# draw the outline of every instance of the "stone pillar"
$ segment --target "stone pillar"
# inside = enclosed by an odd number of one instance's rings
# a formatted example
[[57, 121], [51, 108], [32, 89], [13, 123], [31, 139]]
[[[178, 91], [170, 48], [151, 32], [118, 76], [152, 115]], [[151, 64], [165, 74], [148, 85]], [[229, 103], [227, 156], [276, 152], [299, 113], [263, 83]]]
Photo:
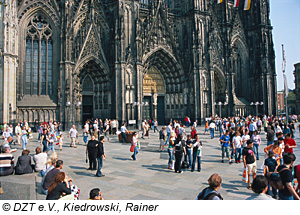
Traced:
[[214, 102], [216, 102], [215, 99], [215, 91], [214, 76], [214, 70], [211, 69], [210, 72], [210, 77], [211, 97], [210, 104], [211, 108], [210, 113], [211, 113], [210, 115], [214, 117], [215, 115], [215, 106]]

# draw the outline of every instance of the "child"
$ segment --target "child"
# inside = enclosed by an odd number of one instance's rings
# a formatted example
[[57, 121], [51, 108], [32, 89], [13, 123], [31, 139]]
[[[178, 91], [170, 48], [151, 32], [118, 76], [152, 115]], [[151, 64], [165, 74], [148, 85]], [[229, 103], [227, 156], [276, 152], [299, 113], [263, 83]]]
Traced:
[[52, 152], [56, 151], [54, 149], [54, 134], [51, 134], [49, 140], [50, 141], [49, 144], [49, 150], [53, 151]]
[[206, 121], [205, 128], [205, 130], [203, 134], [205, 135], [207, 131], [208, 134], [209, 128], [208, 121]]
[[58, 142], [59, 140], [60, 151], [62, 151], [63, 140], [63, 136], [62, 133], [60, 133], [59, 138]]

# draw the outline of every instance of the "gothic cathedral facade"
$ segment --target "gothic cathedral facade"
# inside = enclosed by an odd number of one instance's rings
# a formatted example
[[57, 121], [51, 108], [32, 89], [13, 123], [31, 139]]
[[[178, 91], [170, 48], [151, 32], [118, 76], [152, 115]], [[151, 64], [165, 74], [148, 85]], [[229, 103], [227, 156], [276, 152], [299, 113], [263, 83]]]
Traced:
[[250, 11], [244, 11], [242, 7], [244, 0], [240, 0], [240, 7], [233, 7], [233, 0], [225, 0], [220, 4], [215, 0], [5, 0], [6, 6], [0, 5], [0, 122], [14, 122], [26, 120], [29, 122], [57, 120], [68, 126], [74, 123], [80, 126], [86, 119], [97, 118], [114, 118], [122, 122], [135, 119], [138, 124], [144, 119], [157, 118], [160, 124], [166, 123], [170, 118], [182, 120], [185, 116], [202, 121], [207, 117], [216, 115], [227, 116], [254, 114], [255, 107], [258, 114], [277, 114], [275, 58], [269, 7], [269, 0], [252, 0]]

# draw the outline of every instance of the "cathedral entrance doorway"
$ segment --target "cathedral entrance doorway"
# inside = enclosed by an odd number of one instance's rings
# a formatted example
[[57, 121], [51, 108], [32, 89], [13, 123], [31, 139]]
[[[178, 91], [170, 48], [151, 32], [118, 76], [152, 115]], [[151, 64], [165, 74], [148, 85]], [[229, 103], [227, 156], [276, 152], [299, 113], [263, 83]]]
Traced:
[[154, 67], [151, 67], [145, 75], [143, 81], [143, 119], [156, 119], [160, 125], [165, 124], [165, 104], [164, 106], [165, 100], [164, 102], [165, 90], [164, 81], [162, 76], [158, 70]]
[[111, 89], [109, 80], [108, 75], [104, 72], [105, 70], [102, 65], [102, 63], [94, 59], [93, 59], [82, 65], [80, 69], [77, 77], [75, 77], [75, 84], [74, 89], [79, 89], [78, 91], [74, 90], [76, 100], [75, 104], [81, 101], [81, 106], [76, 107], [77, 109], [77, 115], [76, 119], [78, 122], [85, 123], [86, 120], [98, 118], [102, 119], [109, 118], [111, 113], [110, 109], [111, 103]]

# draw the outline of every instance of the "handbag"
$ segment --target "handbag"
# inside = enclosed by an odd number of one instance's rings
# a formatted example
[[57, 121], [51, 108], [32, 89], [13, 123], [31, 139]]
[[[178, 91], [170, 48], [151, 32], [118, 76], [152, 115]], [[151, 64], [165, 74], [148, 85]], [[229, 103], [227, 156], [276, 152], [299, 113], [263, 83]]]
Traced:
[[130, 148], [130, 152], [134, 152], [135, 148], [135, 145], [133, 143]]
[[245, 168], [243, 168], [243, 176], [242, 181], [246, 183], [248, 183], [248, 171], [247, 167]]

